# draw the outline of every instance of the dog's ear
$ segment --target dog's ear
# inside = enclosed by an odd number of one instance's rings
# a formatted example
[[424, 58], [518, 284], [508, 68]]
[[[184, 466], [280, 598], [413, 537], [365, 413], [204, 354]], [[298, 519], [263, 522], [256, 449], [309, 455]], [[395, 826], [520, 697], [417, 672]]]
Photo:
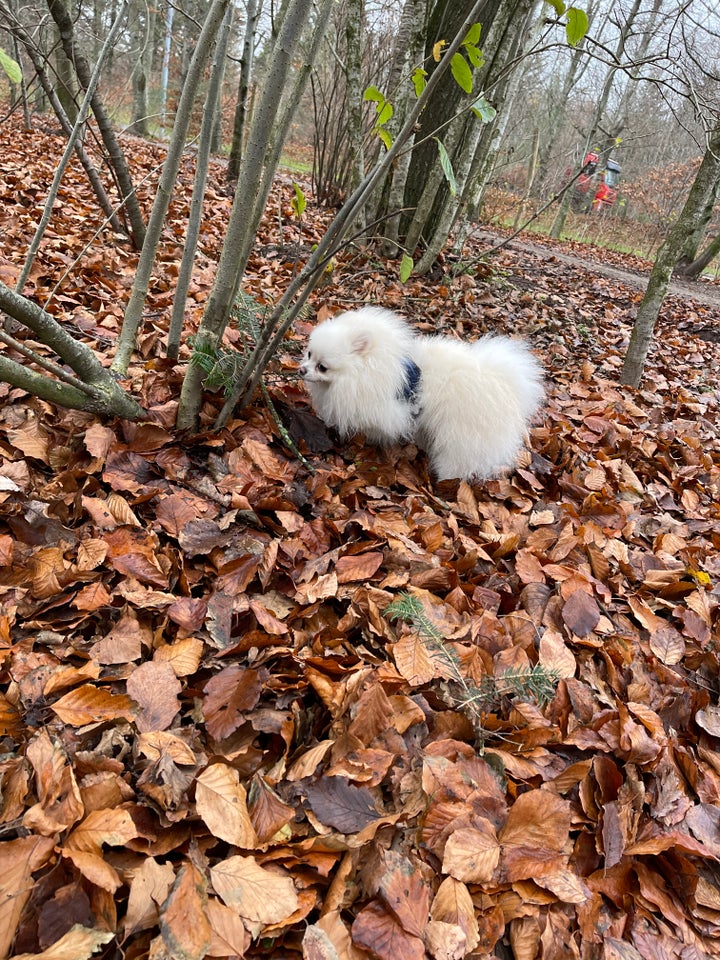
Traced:
[[368, 353], [372, 347], [372, 336], [366, 331], [358, 331], [353, 334], [351, 342], [351, 348], [353, 353], [362, 356]]

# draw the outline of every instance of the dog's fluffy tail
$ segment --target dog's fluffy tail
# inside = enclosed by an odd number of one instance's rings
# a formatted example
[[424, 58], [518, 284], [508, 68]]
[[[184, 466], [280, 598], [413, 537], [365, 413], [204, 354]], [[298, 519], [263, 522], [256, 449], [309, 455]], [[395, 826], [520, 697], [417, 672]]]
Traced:
[[480, 377], [498, 375], [503, 377], [511, 388], [520, 413], [528, 426], [541, 405], [544, 395], [544, 375], [541, 365], [529, 349], [524, 343], [503, 336], [487, 335], [471, 345], [480, 369]]

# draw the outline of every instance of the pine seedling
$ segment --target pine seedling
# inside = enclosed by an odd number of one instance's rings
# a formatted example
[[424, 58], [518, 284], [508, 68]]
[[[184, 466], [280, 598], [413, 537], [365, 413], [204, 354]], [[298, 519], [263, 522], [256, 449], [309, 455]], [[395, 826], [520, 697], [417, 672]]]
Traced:
[[428, 618], [419, 599], [409, 593], [401, 593], [385, 610], [385, 615], [391, 620], [403, 619], [411, 624], [420, 641], [426, 644], [429, 652], [440, 652], [456, 686], [451, 690], [446, 688], [444, 698], [463, 712], [473, 724], [480, 744], [484, 744], [487, 734], [482, 722], [484, 715], [492, 709], [497, 709], [504, 698], [508, 698], [535, 702], [541, 707], [547, 704], [553, 697], [559, 678], [557, 673], [540, 664], [516, 670], [509, 670], [497, 677], [486, 675], [479, 684], [469, 682], [462, 676], [460, 659], [454, 649], [448, 646], [446, 639]]

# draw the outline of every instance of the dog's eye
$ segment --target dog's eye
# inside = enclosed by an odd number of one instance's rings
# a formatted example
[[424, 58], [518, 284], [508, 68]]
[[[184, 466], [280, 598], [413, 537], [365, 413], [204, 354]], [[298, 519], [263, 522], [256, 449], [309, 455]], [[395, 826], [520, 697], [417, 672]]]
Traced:
[[316, 368], [319, 373], [323, 373], [327, 372], [327, 368], [328, 369], [326, 365], [322, 363], [318, 363]]

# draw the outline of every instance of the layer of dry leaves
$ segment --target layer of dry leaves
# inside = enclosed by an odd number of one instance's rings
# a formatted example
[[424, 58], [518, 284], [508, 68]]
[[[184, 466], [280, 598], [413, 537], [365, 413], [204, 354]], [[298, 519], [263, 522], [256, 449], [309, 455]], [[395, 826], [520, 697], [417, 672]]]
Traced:
[[[178, 438], [172, 426], [182, 369], [161, 359], [193, 167], [189, 158], [153, 285], [132, 384], [151, 413], [147, 424], [111, 423], [56, 409], [3, 385], [0, 418], [0, 957], [89, 958], [307, 957], [311, 960], [507, 958], [699, 958], [720, 953], [720, 714], [717, 709], [720, 458], [717, 430], [719, 348], [693, 336], [720, 318], [691, 302], [667, 301], [645, 387], [639, 393], [618, 388], [617, 375], [639, 294], [619, 284], [512, 248], [466, 276], [397, 283], [396, 267], [343, 258], [314, 302], [320, 314], [365, 300], [400, 308], [425, 329], [454, 329], [470, 338], [495, 328], [527, 336], [548, 369], [551, 391], [524, 464], [511, 477], [478, 486], [430, 483], [425, 458], [410, 446], [385, 453], [354, 443], [334, 447], [312, 419], [295, 379], [273, 390], [295, 435], [304, 436], [314, 475], [284, 447], [270, 413], [260, 401], [219, 435]], [[1, 278], [13, 282], [41, 206], [62, 142], [7, 121], [0, 129]], [[135, 261], [122, 239], [103, 234], [63, 283], [53, 311], [110, 359]], [[41, 302], [96, 229], [99, 219], [81, 175], [73, 170], [29, 288]], [[295, 265], [283, 247], [299, 240], [287, 177], [276, 189], [247, 283], [250, 293], [271, 301]], [[187, 321], [201, 313], [229, 206], [217, 168]], [[503, 674], [540, 665], [559, 679], [550, 704], [502, 691]], [[403, 591], [414, 595], [446, 641], [436, 644], [385, 610]], [[130, 138], [124, 141], [137, 173], [153, 170], [162, 152]], [[496, 679], [500, 694], [480, 707], [459, 694]], [[312, 244], [328, 214], [307, 214], [302, 242]], [[279, 365], [292, 373], [308, 320]], [[223, 400], [215, 396], [204, 411], [208, 424]]]

